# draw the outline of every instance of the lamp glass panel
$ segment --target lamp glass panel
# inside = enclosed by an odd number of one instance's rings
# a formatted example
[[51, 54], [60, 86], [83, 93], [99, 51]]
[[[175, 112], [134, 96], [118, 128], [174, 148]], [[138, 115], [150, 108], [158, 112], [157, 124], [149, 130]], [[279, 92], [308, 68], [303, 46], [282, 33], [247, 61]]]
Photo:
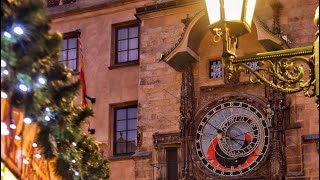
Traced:
[[221, 19], [220, 6], [220, 0], [206, 0], [207, 13], [208, 13], [210, 24], [216, 23], [217, 22]]
[[247, 7], [246, 15], [245, 16], [245, 20], [248, 24], [250, 27], [252, 22], [255, 6], [256, 2], [256, 0], [248, 0]]
[[242, 11], [243, 7], [243, 0], [224, 0], [224, 8], [225, 18], [227, 21], [236, 20], [241, 20]]

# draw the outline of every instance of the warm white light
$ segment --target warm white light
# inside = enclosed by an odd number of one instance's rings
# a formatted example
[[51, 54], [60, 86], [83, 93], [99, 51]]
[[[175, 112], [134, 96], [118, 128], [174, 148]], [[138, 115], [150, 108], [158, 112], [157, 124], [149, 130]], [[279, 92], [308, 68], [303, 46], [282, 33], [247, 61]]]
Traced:
[[74, 146], [76, 146], [78, 145], [74, 142], [72, 142], [73, 147]]
[[49, 116], [45, 116], [45, 120], [48, 121], [50, 121], [50, 117]]
[[7, 125], [3, 122], [1, 122], [1, 135], [9, 135], [9, 130], [7, 129]]
[[1, 98], [2, 98], [6, 99], [8, 96], [6, 93], [1, 91]]
[[21, 140], [21, 137], [17, 135], [15, 137], [16, 140]]
[[79, 176], [79, 172], [75, 171], [75, 175], [78, 176]]
[[255, 7], [256, 1], [257, 0], [248, 0], [247, 8], [246, 12], [245, 21], [249, 24], [247, 25], [251, 26], [252, 21]]
[[32, 121], [32, 119], [28, 117], [25, 117], [27, 118], [23, 118], [25, 119], [23, 120], [26, 124], [30, 124]]
[[12, 129], [16, 129], [16, 125], [14, 124], [10, 124], [9, 128], [10, 127]]
[[225, 19], [228, 20], [241, 20], [242, 11], [243, 7], [243, 1], [245, 0], [224, 0]]
[[38, 153], [34, 155], [36, 156], [35, 157], [39, 159], [40, 157], [41, 159], [41, 155]]
[[207, 13], [208, 13], [210, 24], [211, 24], [215, 23], [221, 19], [220, 4], [220, 0], [206, 0]]
[[21, 35], [24, 33], [22, 28], [18, 26], [16, 28], [15, 26], [13, 30], [16, 34]]
[[38, 146], [36, 145], [38, 144], [34, 143], [33, 142], [32, 147], [36, 148]]
[[11, 38], [11, 34], [5, 31], [4, 34], [4, 36], [8, 37], [6, 38]]
[[9, 74], [8, 70], [3, 70], [3, 74], [8, 75]]
[[20, 84], [19, 86], [20, 90], [24, 91], [25, 92], [28, 90], [27, 86], [23, 84]]
[[70, 162], [75, 163], [76, 163], [76, 160], [73, 160]]
[[29, 164], [29, 161], [25, 159], [23, 161], [24, 164]]
[[6, 67], [7, 63], [2, 59], [1, 60], [1, 67]]
[[42, 77], [40, 77], [39, 79], [38, 77], [38, 82], [41, 84], [46, 84], [46, 79]]

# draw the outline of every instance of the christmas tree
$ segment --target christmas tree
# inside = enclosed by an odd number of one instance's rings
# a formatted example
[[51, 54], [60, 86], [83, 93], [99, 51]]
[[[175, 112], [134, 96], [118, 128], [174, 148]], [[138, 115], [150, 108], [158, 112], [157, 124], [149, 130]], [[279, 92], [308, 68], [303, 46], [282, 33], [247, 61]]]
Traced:
[[[24, 124], [34, 123], [38, 126], [39, 130], [35, 141], [41, 150], [41, 157], [54, 162], [54, 168], [56, 175], [63, 177], [63, 179], [109, 179], [107, 161], [101, 157], [98, 146], [93, 138], [81, 132], [81, 126], [84, 122], [86, 118], [93, 115], [93, 111], [87, 106], [75, 105], [74, 100], [81, 85], [79, 81], [72, 80], [72, 72], [64, 65], [58, 61], [58, 55], [62, 38], [60, 33], [50, 31], [50, 19], [46, 16], [45, 7], [41, 0], [1, 0], [1, 97], [7, 100], [13, 108], [17, 108], [24, 112]], [[2, 129], [7, 127], [2, 121]]]

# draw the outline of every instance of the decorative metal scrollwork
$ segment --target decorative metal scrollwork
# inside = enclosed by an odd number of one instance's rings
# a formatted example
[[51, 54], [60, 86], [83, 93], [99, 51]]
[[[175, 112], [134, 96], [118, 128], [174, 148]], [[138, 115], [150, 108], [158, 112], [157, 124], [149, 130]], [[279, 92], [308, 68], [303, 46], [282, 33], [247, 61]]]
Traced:
[[[232, 66], [233, 72], [240, 71], [242, 72], [246, 70], [250, 72], [249, 79], [252, 82], [259, 82], [267, 85], [282, 92], [289, 93], [293, 93], [303, 91], [305, 95], [310, 97], [315, 95], [314, 88], [310, 87], [314, 87], [315, 81], [314, 70], [315, 65], [313, 59], [304, 56], [300, 56], [299, 54], [306, 55], [312, 55], [312, 50], [308, 51], [296, 52], [292, 54], [286, 52], [279, 54], [271, 56], [268, 56], [267, 53], [263, 55], [257, 55], [253, 57], [237, 59], [232, 62]], [[254, 69], [249, 66], [246, 62], [253, 62], [258, 61], [259, 65], [259, 69]], [[306, 77], [305, 73], [305, 69], [304, 65], [307, 65], [309, 70], [309, 77]]]

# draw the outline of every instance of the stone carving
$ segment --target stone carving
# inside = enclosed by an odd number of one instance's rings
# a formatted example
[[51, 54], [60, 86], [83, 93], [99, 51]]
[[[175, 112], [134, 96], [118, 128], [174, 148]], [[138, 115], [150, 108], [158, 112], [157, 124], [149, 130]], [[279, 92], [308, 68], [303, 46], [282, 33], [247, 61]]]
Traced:
[[177, 143], [181, 143], [181, 140], [180, 133], [167, 133], [163, 134], [155, 133], [153, 135], [153, 144], [155, 149], [160, 149], [160, 146], [164, 144], [170, 144]]

